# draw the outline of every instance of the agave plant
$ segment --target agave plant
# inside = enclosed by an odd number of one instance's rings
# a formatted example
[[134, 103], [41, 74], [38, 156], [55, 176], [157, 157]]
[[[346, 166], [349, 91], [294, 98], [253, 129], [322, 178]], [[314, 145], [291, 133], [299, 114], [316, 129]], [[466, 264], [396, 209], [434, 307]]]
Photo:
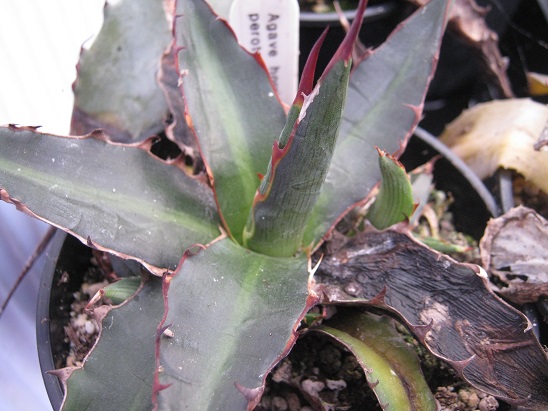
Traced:
[[[1, 199], [79, 238], [86, 245], [138, 263], [145, 268], [139, 288], [121, 305], [96, 307], [94, 313], [102, 325], [100, 336], [82, 366], [57, 371], [66, 389], [62, 409], [137, 409], [251, 410], [259, 403], [268, 373], [287, 354], [297, 339], [299, 325], [309, 310], [318, 303], [378, 308], [399, 319], [430, 352], [452, 365], [471, 384], [506, 401], [533, 409], [545, 407], [548, 393], [547, 358], [524, 317], [491, 293], [481, 270], [458, 263], [412, 240], [405, 223], [380, 232], [370, 227], [349, 238], [335, 230], [339, 221], [371, 198], [382, 174], [384, 180], [370, 218], [381, 229], [407, 218], [412, 210], [404, 171], [390, 153], [401, 152], [419, 120], [426, 90], [434, 71], [447, 14], [449, 0], [433, 0], [411, 16], [374, 52], [351, 57], [367, 2], [362, 1], [350, 31], [316, 84], [312, 81], [321, 38], [306, 64], [295, 99], [287, 112], [278, 98], [261, 57], [241, 49], [228, 24], [217, 16], [204, 0], [123, 1], [105, 7], [105, 23], [93, 46], [82, 54], [78, 68], [71, 137], [42, 134], [36, 128], [11, 126], [0, 128], [0, 191]], [[311, 329], [333, 336], [360, 356], [380, 401], [386, 409], [436, 409], [436, 403], [423, 383], [410, 354], [379, 356], [379, 346], [363, 340], [362, 330], [386, 344], [393, 339], [387, 322], [355, 311], [338, 322], [335, 318]], [[155, 154], [159, 134], [164, 134], [176, 145], [179, 155], [162, 159]]]

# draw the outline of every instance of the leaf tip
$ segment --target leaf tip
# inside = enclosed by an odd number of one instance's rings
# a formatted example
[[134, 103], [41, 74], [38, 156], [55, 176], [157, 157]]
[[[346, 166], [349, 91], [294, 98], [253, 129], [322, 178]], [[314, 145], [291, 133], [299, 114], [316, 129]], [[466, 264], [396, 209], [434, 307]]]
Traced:
[[383, 167], [383, 163], [384, 165], [386, 161], [390, 161], [392, 162], [399, 167], [405, 172], [405, 168], [401, 162], [393, 155], [381, 149], [377, 146], [374, 147], [377, 151], [379, 155], [379, 160], [381, 164], [381, 170]]
[[342, 60], [347, 64], [351, 59], [355, 43], [358, 37], [363, 20], [368, 1], [366, 0], [360, 0], [356, 13], [355, 18], [347, 34], [324, 71], [319, 81], [320, 83], [327, 74], [336, 63]]
[[302, 106], [304, 100], [304, 96], [309, 95], [312, 91], [314, 84], [314, 78], [316, 66], [319, 55], [320, 50], [323, 43], [326, 37], [328, 30], [328, 26], [319, 38], [314, 45], [308, 57], [303, 70], [301, 79], [297, 93], [293, 104], [296, 105]]

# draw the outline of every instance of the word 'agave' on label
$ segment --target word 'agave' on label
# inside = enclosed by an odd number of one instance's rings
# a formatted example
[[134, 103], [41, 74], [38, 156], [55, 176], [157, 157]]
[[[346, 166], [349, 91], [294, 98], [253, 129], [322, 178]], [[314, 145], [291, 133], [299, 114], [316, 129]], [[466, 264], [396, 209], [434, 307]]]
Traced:
[[229, 15], [229, 23], [233, 28], [241, 45], [251, 52], [256, 52], [260, 53], [268, 69], [275, 87], [282, 101], [290, 104], [293, 100], [297, 91], [298, 79], [299, 23], [299, 9], [297, 0], [272, 0], [268, 1], [246, 0], [235, 0], [231, 7]]

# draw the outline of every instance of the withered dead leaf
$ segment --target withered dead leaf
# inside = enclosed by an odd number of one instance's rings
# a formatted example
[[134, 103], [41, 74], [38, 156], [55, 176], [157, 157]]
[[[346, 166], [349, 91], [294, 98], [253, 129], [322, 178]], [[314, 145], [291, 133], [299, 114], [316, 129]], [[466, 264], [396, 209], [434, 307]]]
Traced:
[[532, 96], [541, 96], [548, 95], [548, 75], [539, 73], [529, 72], [526, 74], [528, 82], [529, 87], [529, 91]]
[[325, 303], [348, 304], [375, 307], [392, 313], [397, 316], [434, 355], [452, 365], [463, 378], [478, 389], [500, 398], [509, 403], [532, 410], [548, 410], [548, 358], [532, 331], [531, 324], [522, 314], [495, 295], [489, 288], [487, 276], [476, 266], [459, 263], [434, 251], [412, 239], [405, 229], [391, 229], [380, 232], [369, 228], [350, 239], [334, 237], [315, 276], [316, 283], [313, 290]]
[[[505, 97], [513, 97], [511, 85], [506, 73], [507, 67], [507, 61], [501, 54], [498, 47], [498, 34], [487, 26], [485, 18], [490, 8], [479, 6], [475, 0], [455, 0], [450, 12], [448, 28], [464, 42], [477, 50], [481, 55], [488, 72], [494, 80]], [[427, 0], [413, 0], [412, 2], [421, 6], [429, 2]]]
[[474, 0], [456, 0], [449, 23], [449, 27], [463, 39], [481, 52], [485, 63], [489, 71], [496, 80], [505, 97], [512, 97], [513, 93], [510, 83], [506, 74], [507, 62], [502, 56], [498, 47], [498, 35], [487, 26], [484, 17], [490, 9], [479, 7]]
[[499, 167], [515, 170], [520, 173], [529, 181], [544, 192], [548, 192], [548, 151], [534, 149], [548, 124], [548, 106], [533, 101], [529, 99], [510, 99], [493, 101], [477, 105], [465, 111], [455, 120], [448, 125], [439, 138], [462, 158], [482, 180], [493, 174]]
[[480, 243], [480, 250], [483, 265], [494, 275], [500, 279], [508, 287], [500, 289], [500, 293], [509, 300], [517, 304], [524, 304], [528, 302], [535, 302], [542, 296], [548, 297], [548, 221], [533, 210], [525, 207], [521, 206], [512, 209], [503, 215], [489, 222], [485, 234]]

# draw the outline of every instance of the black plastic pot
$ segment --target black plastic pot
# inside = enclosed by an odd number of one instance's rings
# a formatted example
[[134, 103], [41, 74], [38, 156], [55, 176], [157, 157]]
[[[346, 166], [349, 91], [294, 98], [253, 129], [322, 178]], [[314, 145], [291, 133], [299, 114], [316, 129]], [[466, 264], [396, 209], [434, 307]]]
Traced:
[[427, 162], [436, 156], [442, 156], [435, 162], [434, 173], [434, 181], [436, 188], [452, 194], [454, 201], [449, 209], [453, 212], [454, 223], [457, 230], [466, 233], [479, 240], [483, 234], [484, 230], [489, 219], [500, 215], [500, 209], [494, 197], [485, 185], [465, 163], [444, 144], [431, 134], [419, 127], [416, 130], [400, 160], [409, 171]]
[[[455, 117], [468, 105], [470, 100], [483, 101], [504, 97], [500, 91], [489, 86], [485, 73], [485, 64], [479, 51], [448, 29], [443, 39], [437, 70], [428, 91], [427, 100], [432, 103], [426, 105], [425, 110], [434, 112], [435, 116], [426, 119], [425, 128], [437, 135], [442, 131], [444, 125]], [[337, 12], [317, 13], [309, 11], [300, 11], [300, 50], [299, 65], [301, 73], [311, 49], [326, 27], [330, 29], [320, 52], [315, 77], [319, 77], [345, 35]], [[401, 0], [369, 0], [359, 38], [366, 47], [376, 47], [382, 44], [395, 27], [416, 9], [410, 2]], [[486, 23], [496, 34], [502, 37], [509, 27], [509, 22], [521, 3], [527, 2], [512, 0], [499, 0], [494, 8], [491, 0], [476, 0], [479, 5], [487, 8]], [[347, 10], [342, 13], [351, 22], [355, 15], [355, 10]]]
[[[299, 66], [301, 74], [310, 52], [313, 46], [326, 28], [330, 27], [319, 56], [316, 71], [316, 79], [319, 77], [344, 38], [346, 33], [340, 22], [340, 18], [335, 12], [323, 13], [317, 13], [309, 11], [300, 11], [300, 26], [299, 41], [300, 45]], [[363, 25], [360, 34], [360, 40], [369, 47], [375, 47], [382, 43], [390, 33], [403, 18], [407, 14], [412, 10], [412, 6], [397, 0], [383, 0], [369, 3], [365, 13]], [[345, 17], [351, 21], [355, 18], [356, 10], [344, 11]]]
[[42, 275], [38, 297], [37, 312], [37, 336], [38, 356], [46, 390], [52, 406], [54, 410], [59, 410], [63, 399], [63, 389], [58, 377], [47, 372], [63, 367], [64, 357], [70, 348], [65, 339], [64, 326], [69, 321], [73, 293], [79, 290], [81, 281], [75, 273], [82, 273], [88, 267], [91, 256], [91, 250], [83, 245], [80, 241], [59, 230], [54, 236], [46, 251], [46, 261]]

